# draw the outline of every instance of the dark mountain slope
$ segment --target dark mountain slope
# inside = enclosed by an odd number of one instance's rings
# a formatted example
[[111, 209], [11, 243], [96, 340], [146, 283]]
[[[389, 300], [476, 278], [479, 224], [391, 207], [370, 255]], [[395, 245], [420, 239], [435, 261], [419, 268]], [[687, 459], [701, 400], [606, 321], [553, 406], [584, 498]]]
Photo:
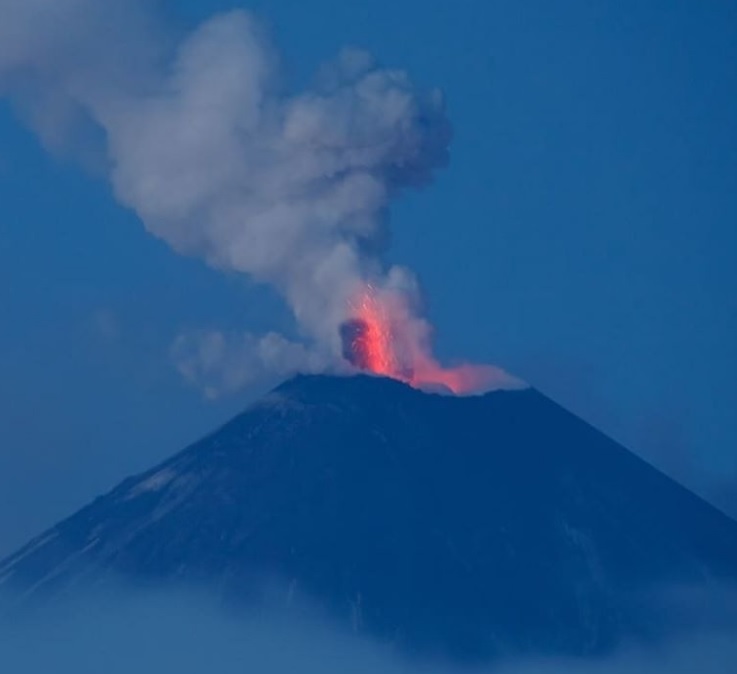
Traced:
[[259, 577], [274, 576], [325, 603], [335, 615], [366, 631], [413, 648], [450, 649], [454, 654], [475, 657], [512, 651], [582, 653], [604, 650], [625, 635], [650, 636], [665, 628], [664, 617], [643, 599], [652, 585], [737, 578], [737, 524], [721, 513], [535, 390], [493, 392], [480, 397], [456, 398], [423, 393], [392, 380], [366, 377], [300, 376], [284, 384], [216, 432], [148, 472], [129, 479], [0, 564], [0, 582], [36, 596], [96, 580], [110, 572], [136, 580], [212, 583], [229, 597], [247, 595]]

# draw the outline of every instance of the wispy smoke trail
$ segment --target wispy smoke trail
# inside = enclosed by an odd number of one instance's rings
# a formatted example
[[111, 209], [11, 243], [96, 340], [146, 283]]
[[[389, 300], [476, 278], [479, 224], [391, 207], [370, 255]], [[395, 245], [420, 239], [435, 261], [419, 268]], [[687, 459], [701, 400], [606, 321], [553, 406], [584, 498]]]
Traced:
[[[276, 50], [257, 20], [242, 10], [216, 16], [189, 34], [175, 39], [156, 29], [150, 3], [121, 0], [6, 0], [0, 7], [0, 86], [22, 104], [32, 124], [49, 143], [67, 138], [70, 130], [91, 136], [102, 131], [107, 167], [116, 198], [138, 214], [148, 230], [181, 252], [200, 256], [218, 268], [245, 273], [278, 289], [292, 310], [308, 347], [267, 336], [266, 342], [249, 336], [240, 345], [252, 343], [276, 362], [275, 349], [283, 348], [290, 366], [313, 368], [340, 359], [339, 326], [345, 319], [350, 298], [369, 281], [380, 292], [399, 293], [411, 305], [417, 292], [413, 274], [402, 268], [385, 269], [380, 258], [388, 240], [387, 215], [389, 204], [402, 190], [424, 186], [447, 161], [451, 132], [440, 92], [418, 90], [403, 71], [381, 68], [362, 50], [346, 50], [317, 73], [312, 89], [294, 94], [285, 89]], [[183, 369], [196, 372], [191, 360], [206, 346], [190, 335], [174, 349], [184, 355]], [[410, 312], [410, 332], [426, 336], [426, 324]], [[305, 363], [296, 363], [298, 352], [305, 354]]]

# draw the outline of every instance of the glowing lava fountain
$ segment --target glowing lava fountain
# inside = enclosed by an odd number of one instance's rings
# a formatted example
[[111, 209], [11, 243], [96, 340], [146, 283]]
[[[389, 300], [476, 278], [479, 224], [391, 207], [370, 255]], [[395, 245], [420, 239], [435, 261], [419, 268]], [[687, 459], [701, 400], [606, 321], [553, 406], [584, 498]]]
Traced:
[[425, 320], [413, 315], [401, 295], [387, 291], [380, 292], [368, 284], [350, 304], [350, 319], [341, 325], [341, 334], [344, 358], [358, 369], [403, 381], [416, 388], [444, 390], [460, 395], [478, 392], [496, 386], [507, 388], [517, 387], [520, 383], [499, 369], [491, 366], [462, 365], [446, 369], [433, 358], [430, 349], [430, 326]]

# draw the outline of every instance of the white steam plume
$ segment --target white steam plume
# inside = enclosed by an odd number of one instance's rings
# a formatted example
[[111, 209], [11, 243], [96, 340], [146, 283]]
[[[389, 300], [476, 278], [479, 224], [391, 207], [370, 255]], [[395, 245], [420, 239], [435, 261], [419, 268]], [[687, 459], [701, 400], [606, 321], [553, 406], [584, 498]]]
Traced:
[[[281, 344], [290, 366], [298, 369], [340, 359], [339, 324], [346, 319], [348, 299], [369, 280], [378, 290], [412, 295], [416, 286], [412, 274], [402, 268], [384, 269], [380, 257], [388, 239], [386, 216], [390, 201], [405, 188], [423, 186], [446, 161], [450, 130], [440, 92], [415, 89], [404, 72], [378, 67], [366, 52], [347, 49], [318, 73], [313, 89], [294, 94], [284, 90], [277, 52], [257, 21], [243, 10], [213, 17], [189, 35], [174, 40], [155, 29], [151, 1], [114, 0], [3, 0], [0, 4], [0, 89], [14, 96], [47, 142], [59, 142], [84, 121], [103, 135], [107, 169], [117, 199], [138, 213], [148, 230], [181, 252], [200, 256], [219, 269], [238, 271], [277, 288], [291, 308], [309, 348], [299, 346], [306, 360], [297, 364], [295, 345], [269, 336], [272, 350]], [[409, 333], [426, 334], [426, 324], [411, 312]], [[249, 337], [241, 343], [258, 345], [262, 340]]]

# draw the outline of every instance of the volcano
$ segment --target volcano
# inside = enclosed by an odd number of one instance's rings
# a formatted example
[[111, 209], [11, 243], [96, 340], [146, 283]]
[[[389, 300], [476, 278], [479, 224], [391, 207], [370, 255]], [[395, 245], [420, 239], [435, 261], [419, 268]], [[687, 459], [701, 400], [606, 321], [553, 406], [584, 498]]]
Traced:
[[396, 380], [362, 375], [350, 377], [300, 376], [281, 385], [217, 431], [149, 471], [125, 481], [0, 564], [0, 587], [16, 589], [28, 598], [48, 597], [103, 581], [112, 574], [135, 582], [209, 585], [230, 600], [246, 600], [264, 578], [276, 579], [319, 602], [335, 618], [358, 630], [417, 652], [441, 651], [465, 658], [486, 658], [515, 652], [582, 654], [608, 650], [630, 636], [651, 638], [667, 627], [667, 614], [645, 599], [652, 588], [668, 584], [694, 584], [737, 578], [737, 523], [534, 389], [499, 391], [463, 398], [425, 393]]

